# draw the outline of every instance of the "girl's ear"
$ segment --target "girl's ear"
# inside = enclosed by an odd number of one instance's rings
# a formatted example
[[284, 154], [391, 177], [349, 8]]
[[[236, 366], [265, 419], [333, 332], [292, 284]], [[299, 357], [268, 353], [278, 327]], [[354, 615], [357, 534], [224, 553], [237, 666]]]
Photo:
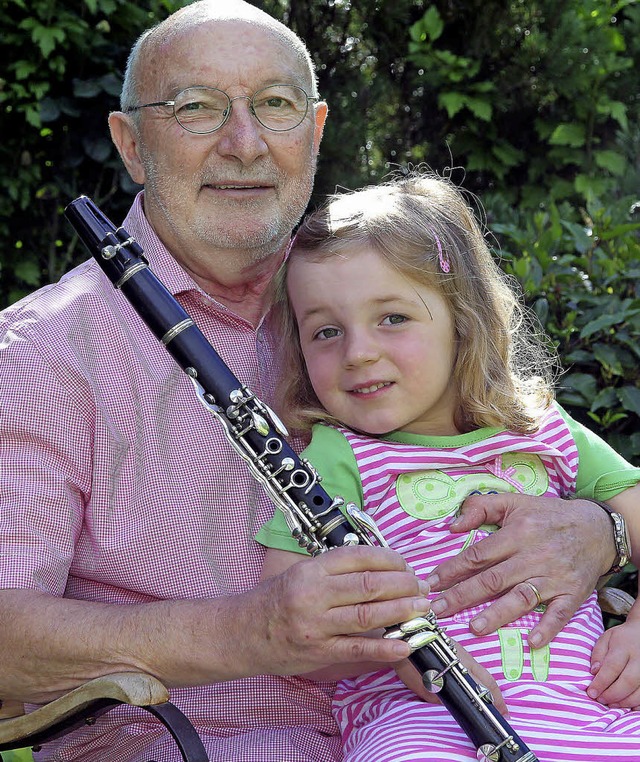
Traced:
[[109, 116], [109, 126], [112, 139], [131, 178], [137, 184], [145, 184], [145, 173], [138, 149], [140, 140], [138, 131], [131, 118], [122, 112], [112, 112]]

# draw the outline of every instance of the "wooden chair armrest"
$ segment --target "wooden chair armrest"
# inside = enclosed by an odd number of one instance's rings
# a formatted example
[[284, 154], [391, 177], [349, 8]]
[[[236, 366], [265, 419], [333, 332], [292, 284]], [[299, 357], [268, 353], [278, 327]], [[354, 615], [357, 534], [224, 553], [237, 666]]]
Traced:
[[153, 676], [140, 673], [118, 673], [94, 679], [28, 714], [14, 716], [20, 705], [15, 702], [7, 702], [2, 708], [14, 713], [11, 719], [0, 719], [0, 746], [24, 739], [45, 731], [56, 724], [62, 723], [86, 709], [93, 703], [100, 700], [110, 700], [135, 706], [143, 706], [161, 704], [169, 701], [169, 693], [166, 687]]
[[605, 586], [598, 591], [598, 602], [603, 612], [620, 617], [626, 617], [630, 611], [635, 601], [632, 595], [618, 588], [610, 587]]

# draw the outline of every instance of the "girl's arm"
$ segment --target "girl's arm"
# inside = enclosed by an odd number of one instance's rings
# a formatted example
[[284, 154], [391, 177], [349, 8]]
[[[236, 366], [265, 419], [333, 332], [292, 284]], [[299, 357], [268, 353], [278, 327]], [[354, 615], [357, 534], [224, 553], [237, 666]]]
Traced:
[[[587, 692], [593, 698], [604, 704], [614, 707], [628, 707], [638, 710], [640, 705], [640, 601], [637, 597], [635, 602], [625, 622], [606, 631], [598, 641], [592, 654], [591, 671], [595, 676]], [[626, 521], [631, 542], [632, 560], [635, 566], [640, 566], [640, 484], [611, 498], [607, 501], [615, 510], [623, 515]]]

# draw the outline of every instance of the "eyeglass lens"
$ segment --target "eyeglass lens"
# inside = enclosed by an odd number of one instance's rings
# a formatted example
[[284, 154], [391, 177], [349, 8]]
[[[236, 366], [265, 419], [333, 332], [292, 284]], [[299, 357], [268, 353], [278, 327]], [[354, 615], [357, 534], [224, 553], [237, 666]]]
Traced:
[[[286, 131], [295, 128], [303, 121], [308, 109], [308, 100], [304, 89], [291, 85], [273, 85], [256, 92], [251, 99], [252, 110], [258, 121], [266, 128], [276, 131]], [[225, 122], [231, 107], [231, 101], [226, 93], [215, 88], [193, 87], [180, 92], [175, 98], [174, 109], [176, 119], [188, 131], [199, 134], [215, 131]]]

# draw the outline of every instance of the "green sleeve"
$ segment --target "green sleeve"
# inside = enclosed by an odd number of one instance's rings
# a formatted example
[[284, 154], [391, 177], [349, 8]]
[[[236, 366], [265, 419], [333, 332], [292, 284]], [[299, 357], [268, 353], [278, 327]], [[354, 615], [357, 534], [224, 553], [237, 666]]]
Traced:
[[604, 502], [640, 482], [640, 470], [629, 463], [595, 433], [570, 417], [568, 413], [559, 407], [559, 411], [568, 425], [579, 452], [579, 463], [576, 486], [576, 495], [585, 498], [592, 497]]
[[[354, 454], [344, 435], [335, 429], [321, 424], [316, 424], [313, 428], [312, 439], [309, 445], [303, 452], [301, 457], [308, 459], [322, 477], [321, 485], [332, 498], [339, 495], [347, 502], [353, 502], [362, 508], [363, 500], [363, 492]], [[267, 547], [306, 554], [306, 550], [300, 547], [290, 534], [282, 511], [277, 509], [272, 519], [260, 528], [255, 537], [256, 541]]]

